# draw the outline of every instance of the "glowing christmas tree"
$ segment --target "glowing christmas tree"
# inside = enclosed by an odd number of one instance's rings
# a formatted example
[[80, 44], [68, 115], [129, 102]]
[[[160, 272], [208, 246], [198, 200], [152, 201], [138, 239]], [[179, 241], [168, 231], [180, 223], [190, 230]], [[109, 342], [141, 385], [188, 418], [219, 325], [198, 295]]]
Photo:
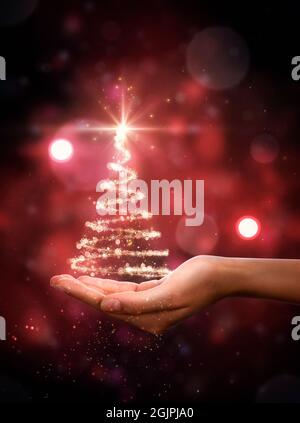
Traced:
[[76, 244], [80, 254], [70, 260], [71, 267], [75, 273], [99, 277], [108, 277], [118, 279], [139, 281], [160, 278], [168, 274], [169, 270], [163, 262], [168, 255], [168, 250], [151, 249], [150, 245], [152, 241], [161, 237], [161, 233], [149, 227], [152, 216], [148, 211], [137, 208], [124, 215], [120, 214], [120, 210], [128, 209], [127, 206], [130, 202], [135, 204], [143, 198], [143, 193], [128, 189], [128, 183], [138, 178], [136, 172], [127, 165], [131, 157], [127, 144], [128, 139], [126, 122], [122, 117], [122, 122], [116, 127], [114, 139], [115, 153], [114, 161], [106, 165], [113, 176], [110, 180], [102, 182], [99, 188], [113, 195], [108, 196], [104, 199], [100, 198], [96, 204], [97, 211], [101, 213], [101, 218], [86, 222], [87, 234]]

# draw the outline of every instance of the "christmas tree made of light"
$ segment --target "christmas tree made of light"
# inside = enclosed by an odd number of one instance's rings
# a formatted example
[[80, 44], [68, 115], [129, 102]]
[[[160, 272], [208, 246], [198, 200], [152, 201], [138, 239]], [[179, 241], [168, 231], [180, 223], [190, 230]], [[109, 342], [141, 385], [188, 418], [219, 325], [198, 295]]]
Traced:
[[98, 199], [96, 206], [97, 211], [105, 211], [100, 218], [93, 221], [87, 221], [85, 225], [87, 232], [76, 246], [80, 254], [70, 259], [71, 268], [75, 274], [88, 275], [95, 277], [99, 277], [139, 281], [150, 279], [158, 279], [169, 273], [169, 269], [164, 264], [164, 260], [169, 255], [169, 250], [152, 249], [150, 245], [152, 241], [161, 237], [161, 233], [150, 227], [152, 214], [148, 211], [137, 208], [124, 215], [119, 213], [121, 207], [127, 206], [130, 201], [135, 204], [143, 198], [142, 192], [127, 188], [129, 182], [138, 178], [136, 172], [128, 166], [131, 156], [127, 145], [128, 141], [128, 131], [132, 129], [128, 128], [122, 112], [122, 120], [115, 128], [114, 142], [115, 152], [114, 161], [107, 165], [112, 176], [110, 180], [101, 183], [100, 189], [108, 192], [113, 190], [115, 199]]

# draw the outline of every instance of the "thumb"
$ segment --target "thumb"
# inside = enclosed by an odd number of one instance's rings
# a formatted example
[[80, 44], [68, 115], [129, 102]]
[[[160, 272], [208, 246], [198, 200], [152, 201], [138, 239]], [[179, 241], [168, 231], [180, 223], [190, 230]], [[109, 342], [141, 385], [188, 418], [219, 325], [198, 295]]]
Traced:
[[123, 292], [112, 294], [105, 297], [104, 298], [101, 303], [101, 310], [107, 312], [131, 314], [132, 315], [138, 315], [144, 313], [148, 313], [173, 308], [170, 296], [162, 286], [157, 286], [157, 287], [143, 291]]

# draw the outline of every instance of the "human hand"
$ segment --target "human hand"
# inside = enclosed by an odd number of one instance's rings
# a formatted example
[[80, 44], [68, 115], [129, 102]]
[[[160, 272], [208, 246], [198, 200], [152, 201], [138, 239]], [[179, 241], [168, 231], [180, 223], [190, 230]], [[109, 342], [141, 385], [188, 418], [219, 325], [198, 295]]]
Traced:
[[111, 316], [127, 322], [141, 329], [154, 334], [159, 334], [177, 323], [216, 301], [224, 296], [218, 281], [223, 259], [219, 257], [199, 256], [186, 261], [175, 270], [161, 280], [153, 280], [139, 284], [128, 282], [119, 282], [114, 280], [95, 278], [87, 276], [82, 276], [77, 279], [69, 275], [54, 276], [51, 280], [51, 285], [61, 289], [68, 294], [107, 313]]

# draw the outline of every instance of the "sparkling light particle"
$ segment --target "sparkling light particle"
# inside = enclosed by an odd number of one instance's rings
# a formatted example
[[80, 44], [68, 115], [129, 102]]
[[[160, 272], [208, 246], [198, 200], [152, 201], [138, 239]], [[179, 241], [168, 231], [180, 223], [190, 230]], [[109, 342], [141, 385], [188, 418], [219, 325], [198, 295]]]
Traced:
[[50, 144], [49, 149], [49, 154], [52, 160], [56, 161], [57, 162], [65, 162], [70, 160], [73, 155], [74, 151], [73, 147], [70, 141], [69, 141], [65, 139], [57, 139]]
[[249, 216], [244, 216], [237, 221], [236, 228], [238, 234], [241, 238], [249, 240], [256, 238], [259, 235], [261, 227], [260, 223], [255, 217]]

